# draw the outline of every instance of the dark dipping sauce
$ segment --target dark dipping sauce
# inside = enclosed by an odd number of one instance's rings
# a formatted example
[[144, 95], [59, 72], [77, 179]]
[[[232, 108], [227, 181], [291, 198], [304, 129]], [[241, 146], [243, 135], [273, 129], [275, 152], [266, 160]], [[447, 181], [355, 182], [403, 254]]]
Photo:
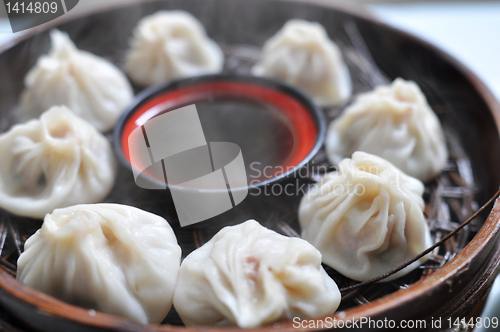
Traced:
[[243, 82], [235, 82], [215, 81], [196, 84], [157, 92], [151, 97], [138, 104], [125, 121], [121, 136], [121, 145], [125, 158], [130, 162], [128, 147], [128, 136], [136, 128], [155, 116], [192, 104], [196, 106], [207, 142], [229, 142], [237, 144], [241, 149], [246, 169], [248, 181], [250, 185], [275, 177], [290, 170], [299, 164], [311, 153], [318, 139], [318, 127], [309, 109], [291, 95], [277, 89]]

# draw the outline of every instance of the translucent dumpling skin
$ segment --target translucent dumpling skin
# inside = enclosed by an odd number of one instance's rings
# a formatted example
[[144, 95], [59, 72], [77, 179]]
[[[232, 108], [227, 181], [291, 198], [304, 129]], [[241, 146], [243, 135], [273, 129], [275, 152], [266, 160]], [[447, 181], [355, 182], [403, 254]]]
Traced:
[[92, 205], [79, 205], [57, 210], [47, 215], [41, 228], [25, 242], [25, 250], [18, 259], [17, 280], [28, 286], [70, 303], [111, 314], [123, 316], [140, 323], [160, 323], [169, 312], [180, 263], [181, 251], [171, 227], [165, 219], [133, 207], [115, 204], [96, 204]]
[[62, 106], [55, 106], [41, 115], [40, 119], [34, 119], [22, 124], [15, 125], [7, 132], [0, 135], [0, 154], [2, 158], [0, 165], [0, 207], [14, 214], [36, 218], [42, 218], [55, 209], [76, 204], [99, 202], [106, 197], [114, 185], [116, 176], [116, 164], [111, 145], [108, 140], [91, 125], [77, 116], [67, 108]]
[[348, 69], [344, 62], [340, 49], [328, 36], [324, 28], [318, 23], [295, 19], [287, 22], [282, 29], [265, 43], [261, 59], [252, 69], [253, 75], [278, 78], [298, 87], [308, 93], [319, 106], [336, 106], [351, 96], [352, 89], [350, 75]]
[[107, 60], [85, 51], [78, 50], [67, 34], [57, 30], [51, 30], [51, 48], [48, 54], [40, 57], [37, 63], [28, 73], [25, 78], [25, 89], [22, 95], [20, 109], [22, 122], [37, 117], [48, 108], [58, 105], [64, 105], [71, 109], [75, 114], [89, 122], [101, 132], [105, 132], [113, 128], [122, 113], [133, 98], [133, 92], [130, 84], [125, 75], [117, 67]]
[[220, 231], [207, 243], [187, 256], [182, 264], [174, 297], [174, 307], [186, 325], [237, 325], [244, 328], [256, 327], [276, 321], [296, 317], [317, 317], [334, 313], [340, 302], [340, 293], [335, 283], [326, 273], [321, 265], [321, 254], [311, 245], [302, 239], [286, 237], [264, 227], [254, 220], [250, 220], [236, 226], [226, 227]]
[[[351, 159], [344, 159], [340, 163], [337, 171], [326, 174], [318, 184], [312, 187], [302, 199], [299, 208], [299, 219], [303, 238], [315, 246], [323, 255], [323, 262], [349, 278], [360, 281], [365, 281], [383, 274], [397, 267], [426, 249], [431, 245], [430, 233], [423, 213], [424, 203], [422, 196], [424, 189], [422, 182], [405, 174], [384, 159], [362, 152], [355, 152]], [[383, 281], [387, 281], [406, 274], [428, 259], [425, 257]]]
[[126, 71], [134, 83], [143, 86], [147, 86], [178, 78], [197, 76], [221, 71], [224, 61], [224, 56], [222, 50], [213, 40], [209, 39], [202, 24], [192, 15], [184, 11], [175, 10], [173, 11], [160, 11], [152, 15], [143, 18], [135, 29], [130, 49], [128, 53], [125, 65]]
[[398, 78], [391, 85], [378, 87], [367, 93], [360, 95], [354, 103], [345, 109], [343, 113], [329, 125], [325, 144], [328, 157], [333, 164], [338, 164], [341, 160], [350, 156], [356, 151], [362, 151], [379, 156], [389, 161], [406, 173], [423, 181], [430, 180], [440, 173], [446, 163], [448, 156], [444, 133], [438, 118], [429, 105], [424, 95], [416, 83]]

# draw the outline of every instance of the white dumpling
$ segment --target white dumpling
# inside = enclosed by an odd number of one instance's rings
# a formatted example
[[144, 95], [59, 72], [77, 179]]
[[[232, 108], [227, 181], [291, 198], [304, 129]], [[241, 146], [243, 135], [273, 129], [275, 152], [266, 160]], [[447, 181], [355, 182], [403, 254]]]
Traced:
[[64, 106], [55, 106], [41, 115], [40, 119], [34, 119], [22, 124], [15, 125], [7, 132], [0, 135], [0, 154], [2, 158], [0, 165], [0, 207], [14, 214], [36, 218], [42, 218], [56, 208], [77, 204], [99, 202], [112, 190], [116, 176], [116, 161], [109, 141], [91, 125], [78, 117]]
[[343, 60], [342, 54], [339, 48], [328, 36], [323, 26], [315, 22], [294, 19], [287, 22], [284, 27], [265, 43], [261, 59], [252, 69], [253, 75], [279, 78], [300, 88], [307, 92], [319, 106], [336, 106], [349, 98], [352, 92], [352, 86], [349, 71]]
[[448, 155], [444, 134], [439, 120], [429, 105], [424, 95], [416, 83], [398, 78], [390, 86], [379, 86], [370, 92], [360, 95], [354, 103], [345, 109], [341, 115], [329, 125], [326, 141], [326, 149], [329, 160], [334, 164], [338, 164], [342, 159], [350, 156], [354, 151], [362, 151], [377, 155], [389, 161], [406, 173], [423, 181], [430, 180], [441, 172], [447, 161]]
[[125, 66], [127, 72], [133, 82], [139, 85], [147, 86], [178, 78], [189, 77], [218, 72], [222, 69], [224, 58], [223, 52], [217, 44], [207, 36], [203, 25], [193, 16], [185, 11], [175, 10], [171, 11], [160, 11], [152, 15], [143, 18], [138, 24], [134, 32], [130, 50], [127, 55]]
[[51, 40], [51, 48], [48, 54], [40, 57], [35, 65], [28, 73], [25, 78], [25, 89], [22, 95], [20, 109], [22, 121], [37, 117], [45, 110], [56, 105], [66, 105], [76, 114], [90, 123], [102, 132], [112, 129], [120, 116], [133, 98], [133, 92], [131, 86], [126, 77], [117, 67], [107, 60], [85, 51], [78, 50], [67, 34], [57, 30], [52, 30], [50, 34]]
[[[424, 189], [422, 182], [415, 178], [406, 175], [387, 161], [379, 157], [362, 152], [355, 152], [351, 159], [342, 160], [337, 171], [326, 174], [318, 184], [312, 187], [302, 199], [299, 208], [299, 219], [303, 238], [315, 246], [322, 254], [323, 262], [349, 278], [360, 281], [365, 281], [383, 274], [397, 267], [426, 249], [431, 245], [430, 233], [423, 213], [424, 203], [422, 196]], [[410, 272], [429, 258], [425, 257], [383, 281], [388, 281]]]
[[341, 296], [336, 284], [326, 273], [321, 265], [321, 254], [311, 245], [302, 239], [286, 237], [264, 227], [254, 220], [250, 220], [238, 225], [223, 228], [208, 242], [188, 255], [182, 263], [174, 298], [174, 307], [186, 325], [237, 325], [244, 328], [255, 327], [277, 321], [296, 317], [309, 318], [333, 314], [339, 305]]
[[123, 316], [140, 323], [160, 323], [169, 312], [180, 263], [181, 251], [174, 233], [167, 221], [161, 217], [130, 206], [115, 204], [94, 204], [92, 205], [78, 205], [56, 210], [45, 217], [42, 227], [26, 241], [24, 251], [18, 259], [17, 279], [24, 284], [69, 303], [115, 315]]

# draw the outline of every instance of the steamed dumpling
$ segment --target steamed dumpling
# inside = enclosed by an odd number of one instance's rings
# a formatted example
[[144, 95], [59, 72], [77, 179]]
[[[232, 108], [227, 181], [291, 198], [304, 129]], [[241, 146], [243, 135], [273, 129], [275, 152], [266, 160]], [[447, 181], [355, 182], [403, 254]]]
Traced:
[[116, 178], [116, 165], [111, 146], [108, 140], [91, 125], [78, 117], [65, 106], [56, 106], [41, 115], [40, 119], [34, 119], [22, 124], [15, 125], [7, 132], [0, 135], [0, 154], [2, 158], [0, 165], [0, 207], [15, 214], [36, 218], [42, 218], [55, 209], [75, 204], [100, 202], [111, 190]]
[[226, 227], [220, 231], [207, 243], [187, 256], [181, 266], [174, 298], [174, 307], [186, 325], [228, 325], [235, 324], [244, 328], [256, 327], [276, 321], [296, 317], [309, 318], [332, 314], [340, 304], [340, 293], [335, 283], [326, 273], [321, 265], [321, 254], [312, 246], [302, 239], [285, 237], [262, 226], [254, 220], [250, 220], [236, 226]]
[[87, 52], [77, 49], [67, 34], [57, 30], [52, 30], [50, 34], [52, 46], [49, 54], [41, 56], [35, 66], [30, 70], [25, 78], [25, 89], [21, 98], [21, 117], [22, 121], [38, 117], [42, 112], [55, 105], [64, 105], [68, 107], [77, 115], [90, 123], [102, 132], [112, 129], [120, 116], [133, 98], [133, 91], [126, 77], [117, 67], [107, 60]]
[[389, 161], [406, 173], [423, 181], [429, 180], [439, 174], [446, 163], [448, 155], [445, 139], [441, 125], [422, 92], [416, 83], [398, 78], [390, 86], [379, 86], [372, 91], [359, 96], [357, 100], [344, 111], [341, 116], [332, 122], [329, 127], [326, 140], [326, 149], [329, 160], [336, 164], [356, 151], [362, 151], [377, 155]]
[[173, 231], [165, 219], [133, 207], [116, 204], [96, 204], [92, 205], [79, 205], [57, 210], [45, 217], [42, 227], [25, 242], [25, 250], [18, 259], [17, 280], [28, 286], [70, 303], [108, 313], [127, 317], [139, 323], [160, 323], [169, 312], [180, 263], [181, 251]]
[[297, 86], [307, 92], [319, 106], [336, 106], [349, 98], [352, 92], [351, 78], [347, 67], [344, 62], [340, 49], [328, 36], [324, 28], [318, 23], [295, 19], [287, 22], [281, 30], [264, 44], [261, 60], [252, 69], [253, 75], [278, 78]]
[[[384, 159], [362, 152], [355, 152], [351, 159], [342, 160], [337, 171], [326, 174], [318, 184], [312, 187], [302, 199], [299, 208], [299, 219], [303, 238], [315, 246], [323, 255], [323, 262], [349, 278], [360, 281], [365, 281], [383, 274], [397, 267], [426, 249], [431, 245], [430, 233], [423, 213], [424, 203], [422, 196], [424, 189], [422, 182], [405, 174]], [[406, 274], [427, 260], [425, 257], [383, 281], [387, 281]]]
[[196, 76], [205, 74], [221, 72], [224, 60], [223, 52], [217, 44], [207, 36], [204, 28], [200, 22], [189, 13], [178, 10], [172, 11], [160, 11], [141, 20], [134, 32], [130, 50], [127, 56], [125, 68], [132, 81], [139, 85], [147, 86], [163, 82], [171, 79]]

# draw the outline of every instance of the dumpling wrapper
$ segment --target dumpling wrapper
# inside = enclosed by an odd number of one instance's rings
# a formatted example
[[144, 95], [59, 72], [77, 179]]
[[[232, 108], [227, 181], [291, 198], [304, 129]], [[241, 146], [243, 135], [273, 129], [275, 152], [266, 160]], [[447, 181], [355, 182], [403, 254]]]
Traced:
[[[299, 208], [299, 220], [303, 238], [315, 246], [322, 254], [323, 262], [345, 276], [358, 281], [365, 281], [386, 273], [421, 253], [431, 245], [430, 233], [423, 213], [424, 203], [422, 196], [424, 189], [422, 182], [403, 173], [389, 162], [379, 157], [362, 152], [355, 152], [351, 159], [345, 159], [340, 162], [338, 170], [325, 175], [318, 184], [314, 185], [302, 199]], [[427, 256], [382, 281], [388, 281], [399, 277], [411, 271], [427, 260]]]
[[160, 323], [169, 312], [180, 263], [181, 251], [173, 230], [166, 220], [158, 216], [130, 206], [115, 204], [94, 204], [92, 205], [79, 205], [57, 210], [47, 215], [41, 228], [25, 242], [25, 250], [18, 259], [17, 279], [24, 284], [69, 303], [111, 314], [127, 317], [138, 323]]
[[131, 102], [133, 95], [132, 87], [124, 74], [114, 64], [103, 58], [77, 48], [66, 33], [55, 29], [50, 32], [51, 42], [51, 48], [48, 54], [40, 57], [35, 65], [28, 73], [25, 78], [25, 87], [21, 99], [20, 108], [21, 122], [38, 117], [43, 112], [52, 106], [61, 105], [67, 106], [77, 115], [90, 123], [100, 131], [105, 132], [112, 129], [127, 106]]
[[204, 27], [195, 17], [185, 11], [175, 10], [171, 11], [161, 11], [143, 18], [138, 24], [134, 32], [130, 50], [127, 55], [125, 66], [126, 72], [134, 83], [143, 86], [148, 86], [174, 79], [220, 72], [223, 66], [224, 60], [223, 52], [217, 44], [207, 36]]
[[424, 95], [416, 83], [398, 78], [391, 85], [378, 87], [371, 91], [360, 95], [354, 103], [345, 109], [343, 113], [329, 125], [325, 144], [328, 157], [333, 164], [338, 164], [341, 160], [350, 156], [356, 151], [362, 151], [379, 156], [389, 161], [404, 172], [423, 181], [430, 180], [440, 173], [446, 163], [448, 155], [444, 133], [438, 118], [429, 105]]
[[0, 135], [0, 154], [2, 158], [0, 165], [0, 207], [14, 214], [40, 219], [55, 209], [76, 204], [99, 202], [106, 197], [113, 187], [116, 177], [116, 163], [110, 142], [90, 124], [78, 117], [65, 106], [55, 106], [41, 115], [40, 119], [34, 119], [22, 124], [15, 125], [7, 132]]
[[278, 78], [298, 87], [310, 95], [316, 104], [320, 106], [335, 106], [340, 104], [351, 96], [352, 90], [352, 85], [349, 71], [343, 60], [342, 54], [339, 48], [328, 36], [323, 26], [315, 22], [294, 19], [287, 22], [284, 27], [265, 43], [261, 59], [252, 69], [253, 75]]
[[224, 228], [209, 241], [186, 257], [182, 263], [174, 298], [174, 307], [186, 325], [237, 325], [244, 328], [256, 327], [277, 321], [296, 317], [309, 318], [333, 314], [339, 305], [341, 296], [336, 284], [326, 273], [321, 265], [321, 254], [311, 245], [302, 239], [286, 237], [264, 227], [254, 220], [250, 220], [238, 225]]

